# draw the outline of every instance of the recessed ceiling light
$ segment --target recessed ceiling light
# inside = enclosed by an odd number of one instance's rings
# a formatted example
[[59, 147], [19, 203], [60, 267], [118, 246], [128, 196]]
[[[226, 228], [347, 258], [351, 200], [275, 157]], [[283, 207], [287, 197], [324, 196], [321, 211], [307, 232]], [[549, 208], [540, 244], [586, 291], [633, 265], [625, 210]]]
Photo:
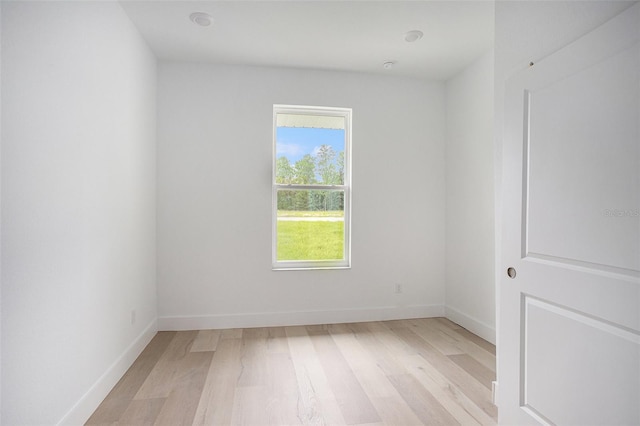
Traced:
[[202, 12], [193, 12], [189, 17], [191, 21], [198, 25], [203, 26], [210, 26], [213, 20], [212, 16], [206, 13]]
[[388, 70], [394, 67], [395, 63], [394, 61], [388, 61], [383, 63], [383, 68]]
[[412, 43], [422, 38], [424, 34], [421, 31], [417, 30], [413, 30], [408, 32], [405, 34], [405, 41]]

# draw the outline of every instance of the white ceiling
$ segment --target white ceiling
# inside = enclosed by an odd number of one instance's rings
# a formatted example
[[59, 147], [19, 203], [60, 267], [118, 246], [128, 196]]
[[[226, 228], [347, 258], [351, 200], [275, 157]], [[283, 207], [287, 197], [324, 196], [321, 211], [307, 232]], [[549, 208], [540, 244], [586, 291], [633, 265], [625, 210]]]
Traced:
[[[446, 0], [442, 1], [319, 1], [315, 0], [285, 1], [185, 1], [121, 0], [121, 4], [158, 57], [163, 60], [303, 68], [377, 73], [426, 79], [444, 80], [454, 75], [475, 59], [491, 48], [493, 41], [494, 6], [492, 1], [475, 0], [471, 1]], [[210, 27], [200, 27], [190, 22], [189, 15], [193, 12], [207, 12], [215, 19]], [[403, 35], [410, 30], [421, 30], [425, 37], [413, 43], [406, 42]], [[387, 61], [397, 62], [392, 69], [386, 70], [381, 65]]]

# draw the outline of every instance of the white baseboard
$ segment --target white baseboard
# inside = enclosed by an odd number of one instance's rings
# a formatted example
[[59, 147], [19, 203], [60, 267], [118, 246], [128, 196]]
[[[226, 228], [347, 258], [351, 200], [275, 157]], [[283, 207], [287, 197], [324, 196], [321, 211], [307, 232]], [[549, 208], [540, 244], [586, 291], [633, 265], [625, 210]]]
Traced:
[[376, 321], [399, 319], [436, 317], [444, 316], [444, 305], [421, 305], [419, 306], [389, 307], [322, 311], [286, 312], [194, 316], [166, 316], [158, 318], [158, 330], [165, 331], [240, 328], [305, 325], [340, 323]]
[[129, 368], [155, 335], [157, 331], [157, 321], [154, 319], [104, 373], [73, 407], [66, 414], [58, 423], [58, 425], [81, 425], [85, 423], [108, 394]]
[[495, 327], [490, 326], [453, 308], [449, 306], [445, 306], [445, 315], [447, 318], [465, 328], [473, 333], [495, 345], [496, 341], [496, 332]]

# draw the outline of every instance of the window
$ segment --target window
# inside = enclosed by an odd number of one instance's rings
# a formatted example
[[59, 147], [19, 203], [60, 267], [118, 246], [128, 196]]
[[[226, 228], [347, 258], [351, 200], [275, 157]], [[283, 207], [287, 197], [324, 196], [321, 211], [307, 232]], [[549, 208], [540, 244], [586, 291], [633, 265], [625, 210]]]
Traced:
[[339, 108], [309, 107], [274, 105], [274, 116], [272, 198], [273, 234], [272, 264], [274, 269], [350, 268], [350, 208], [351, 192], [350, 183], [351, 109]]

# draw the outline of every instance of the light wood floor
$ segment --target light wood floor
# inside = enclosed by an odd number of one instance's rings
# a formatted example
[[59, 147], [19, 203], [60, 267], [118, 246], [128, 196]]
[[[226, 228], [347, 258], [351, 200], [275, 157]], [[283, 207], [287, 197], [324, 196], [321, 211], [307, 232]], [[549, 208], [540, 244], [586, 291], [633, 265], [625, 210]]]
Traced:
[[106, 424], [147, 424], [182, 425], [198, 424], [291, 425], [298, 424], [331, 425], [496, 424], [497, 409], [491, 402], [491, 381], [495, 379], [495, 347], [452, 322], [441, 318], [347, 324], [174, 332], [159, 332], [88, 421], [87, 425]]

